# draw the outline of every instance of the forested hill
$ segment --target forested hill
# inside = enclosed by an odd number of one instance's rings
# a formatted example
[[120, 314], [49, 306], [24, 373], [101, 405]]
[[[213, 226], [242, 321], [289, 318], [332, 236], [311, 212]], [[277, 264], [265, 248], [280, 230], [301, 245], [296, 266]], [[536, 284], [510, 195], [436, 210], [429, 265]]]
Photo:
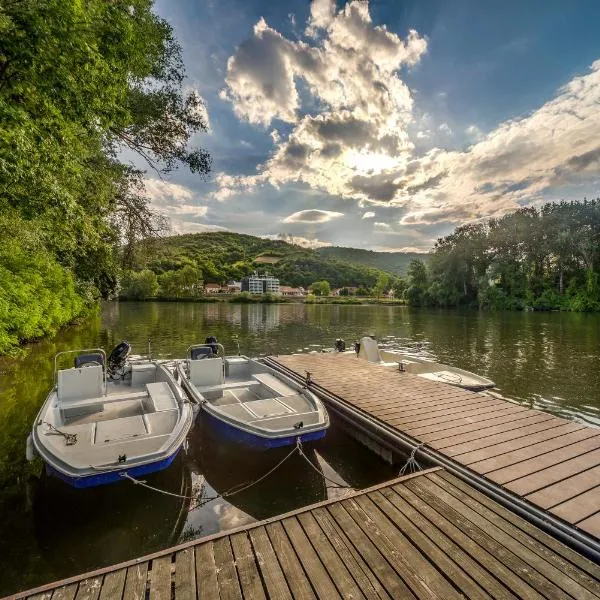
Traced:
[[417, 259], [427, 261], [429, 255], [425, 254], [412, 252], [378, 252], [369, 250], [335, 246], [318, 248], [319, 254], [326, 258], [330, 258], [367, 266], [380, 269], [396, 275], [403, 276], [406, 272], [411, 261]]
[[[199, 269], [205, 282], [221, 282], [231, 279], [238, 280], [255, 270], [266, 271], [280, 279], [281, 284], [306, 287], [318, 280], [327, 280], [332, 287], [355, 286], [373, 287], [383, 269], [366, 265], [361, 261], [341, 260], [326, 255], [317, 250], [309, 249], [279, 240], [273, 240], [229, 232], [207, 232], [167, 237], [153, 241], [151, 250], [139, 252], [135, 267], [139, 269], [148, 268], [157, 275], [191, 265]], [[393, 274], [399, 271], [388, 269]]]

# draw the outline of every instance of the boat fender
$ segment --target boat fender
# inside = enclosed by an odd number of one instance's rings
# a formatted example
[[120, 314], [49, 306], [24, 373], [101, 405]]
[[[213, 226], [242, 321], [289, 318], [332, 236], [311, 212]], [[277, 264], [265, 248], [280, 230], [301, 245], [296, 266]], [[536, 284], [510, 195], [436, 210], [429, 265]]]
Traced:
[[37, 454], [34, 446], [31, 434], [29, 434], [26, 441], [26, 458], [28, 462], [32, 461], [36, 458]]

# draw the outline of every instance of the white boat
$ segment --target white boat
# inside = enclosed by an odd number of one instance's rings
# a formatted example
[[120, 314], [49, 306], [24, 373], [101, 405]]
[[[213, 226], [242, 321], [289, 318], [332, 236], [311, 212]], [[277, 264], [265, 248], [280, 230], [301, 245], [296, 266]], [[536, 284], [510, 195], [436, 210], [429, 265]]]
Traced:
[[439, 363], [409, 354], [393, 351], [379, 349], [377, 341], [370, 337], [363, 337], [357, 345], [358, 349], [357, 355], [359, 359], [385, 366], [398, 368], [399, 370], [414, 374], [429, 380], [448, 384], [474, 391], [479, 391], [495, 387], [495, 383], [487, 378], [459, 368]]
[[188, 348], [186, 360], [180, 361], [177, 367], [178, 378], [191, 400], [199, 404], [203, 415], [210, 421], [209, 426], [215, 431], [223, 434], [230, 439], [255, 448], [271, 448], [294, 444], [299, 440], [305, 442], [316, 440], [324, 436], [329, 425], [328, 415], [322, 403], [312, 392], [256, 360], [241, 356], [225, 356], [223, 346], [215, 342], [195, 345]]
[[[112, 352], [107, 362], [103, 349], [76, 350], [58, 353], [55, 358], [54, 384], [37, 417], [28, 440], [28, 459], [38, 454], [46, 465], [47, 472], [78, 488], [91, 487], [123, 480], [127, 476], [135, 477], [165, 469], [172, 463], [182, 446], [193, 423], [193, 407], [174, 379], [171, 371], [173, 363], [148, 359], [128, 359], [130, 348], [126, 342], [122, 342]], [[59, 359], [69, 354], [75, 354], [74, 368], [58, 369]]]

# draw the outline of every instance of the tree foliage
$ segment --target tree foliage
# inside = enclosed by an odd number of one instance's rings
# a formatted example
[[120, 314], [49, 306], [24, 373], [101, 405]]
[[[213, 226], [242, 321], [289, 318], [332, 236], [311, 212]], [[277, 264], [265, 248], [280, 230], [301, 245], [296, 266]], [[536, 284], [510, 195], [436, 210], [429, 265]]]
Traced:
[[325, 280], [320, 280], [322, 281], [317, 281], [311, 284], [310, 291], [316, 296], [330, 296], [331, 288], [329, 282]]
[[409, 287], [404, 294], [412, 305], [428, 304], [443, 306], [463, 305], [502, 309], [522, 309], [526, 307], [543, 310], [563, 309], [583, 311], [600, 309], [600, 200], [550, 203], [538, 209], [530, 207], [481, 223], [462, 226], [449, 235], [437, 241], [428, 267], [411, 263], [408, 274]]
[[[205, 108], [196, 92], [183, 93], [184, 70], [179, 46], [168, 23], [153, 13], [151, 0], [112, 2], [104, 0], [7, 0], [0, 3], [0, 215], [7, 230], [37, 240], [26, 252], [45, 254], [53, 267], [38, 285], [53, 290], [56, 280], [73, 281], [76, 289], [93, 290], [92, 296], [109, 296], [116, 287], [123, 243], [125, 263], [131, 264], [136, 241], [159, 233], [166, 223], [152, 211], [143, 188], [144, 171], [119, 161], [125, 149], [135, 153], [147, 168], [166, 173], [180, 164], [203, 176], [210, 168], [210, 156], [203, 150], [188, 146], [192, 134], [206, 129]], [[82, 297], [47, 327], [17, 327], [13, 309], [4, 312], [0, 326], [15, 333], [11, 339], [28, 339], [32, 330], [42, 334], [75, 317], [84, 305]], [[34, 276], [42, 257], [32, 257], [30, 277]], [[9, 268], [11, 255], [4, 253], [0, 267]], [[26, 263], [20, 268], [24, 280], [28, 278]], [[37, 299], [30, 298], [32, 311]]]

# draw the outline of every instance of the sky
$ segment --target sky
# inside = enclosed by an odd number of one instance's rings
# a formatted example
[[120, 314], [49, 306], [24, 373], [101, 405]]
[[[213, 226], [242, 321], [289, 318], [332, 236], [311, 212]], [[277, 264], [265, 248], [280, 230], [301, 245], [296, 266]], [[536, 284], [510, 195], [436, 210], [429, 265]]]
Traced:
[[181, 45], [187, 73], [186, 90], [196, 90], [205, 101], [209, 132], [194, 136], [192, 143], [207, 149], [213, 157], [212, 172], [205, 181], [181, 169], [160, 180], [149, 172], [145, 185], [155, 207], [170, 217], [173, 233], [227, 230], [274, 238], [285, 235], [306, 246], [339, 245], [385, 251], [429, 251], [437, 239], [462, 225], [549, 201], [580, 199], [600, 196], [600, 38], [596, 32], [600, 16], [600, 1], [506, 0], [492, 3], [479, 0], [355, 0], [347, 3], [328, 0], [273, 2], [249, 0], [157, 0], [156, 11], [170, 22]]

